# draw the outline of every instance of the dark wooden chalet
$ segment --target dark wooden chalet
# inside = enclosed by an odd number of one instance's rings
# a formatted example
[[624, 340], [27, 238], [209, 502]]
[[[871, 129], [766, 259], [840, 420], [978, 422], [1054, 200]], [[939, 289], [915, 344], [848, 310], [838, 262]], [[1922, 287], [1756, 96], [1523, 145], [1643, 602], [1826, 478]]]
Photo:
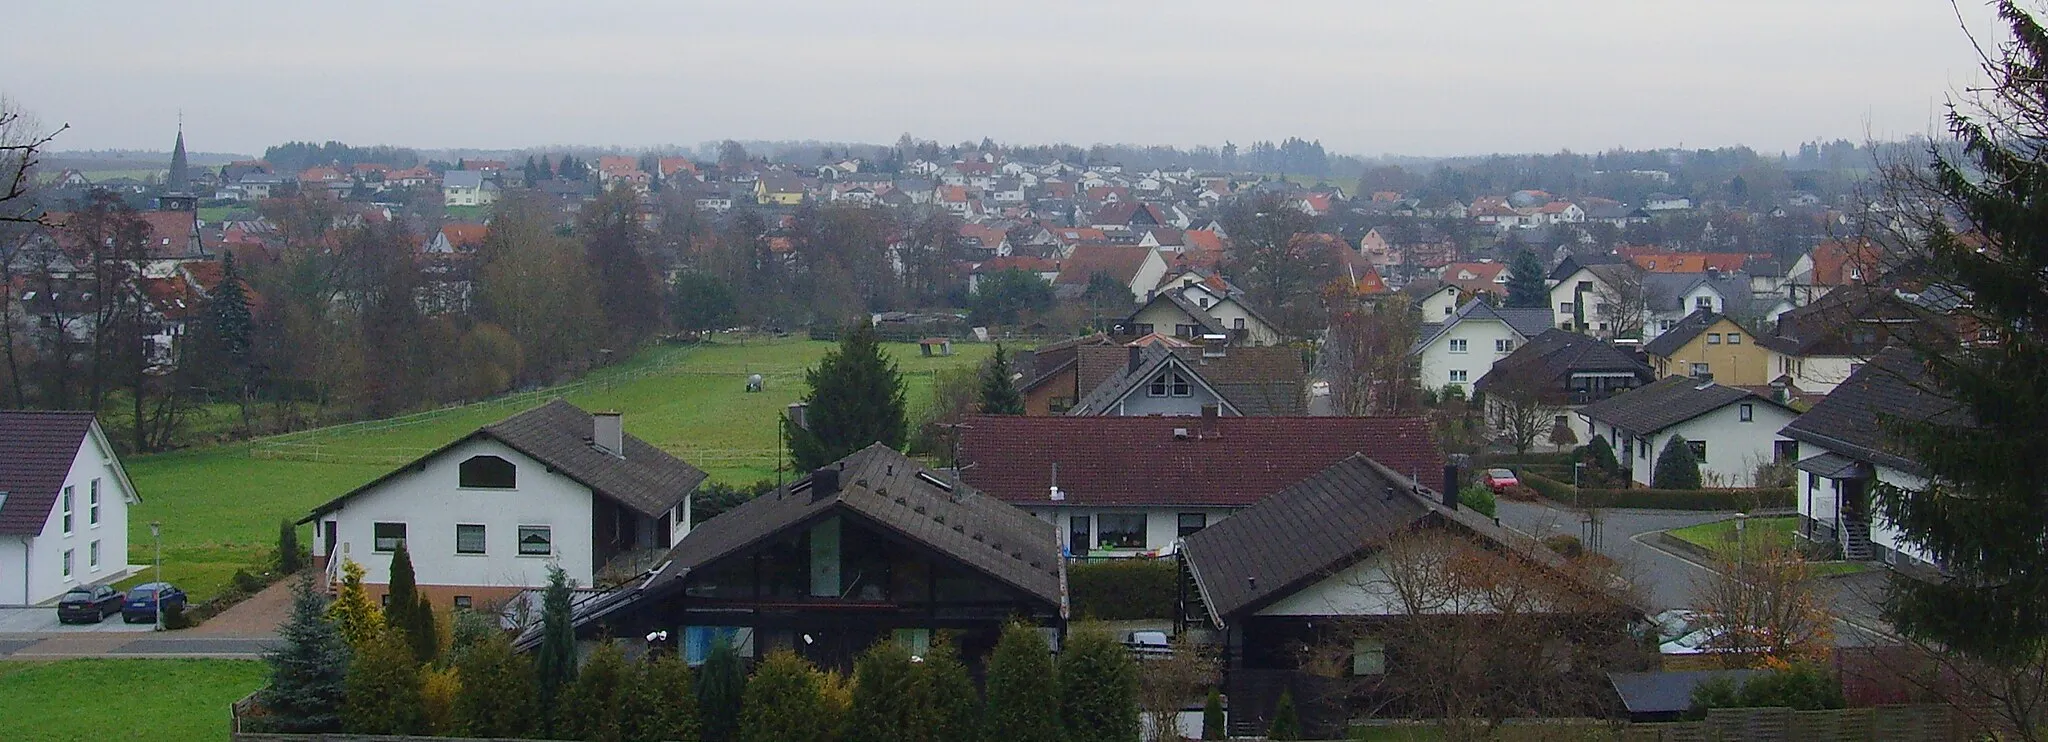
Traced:
[[[1064, 573], [1055, 526], [924, 467], [878, 443], [699, 525], [640, 581], [578, 608], [575, 620], [579, 636], [639, 637], [662, 631], [691, 662], [699, 662], [721, 635], [752, 659], [786, 648], [825, 668], [849, 669], [854, 656], [880, 640], [894, 638], [915, 648], [928, 645], [934, 632], [945, 631], [971, 662], [990, 652], [1005, 622], [1019, 618], [1056, 630], [1065, 623]], [[538, 644], [537, 632], [528, 632], [520, 646]]]

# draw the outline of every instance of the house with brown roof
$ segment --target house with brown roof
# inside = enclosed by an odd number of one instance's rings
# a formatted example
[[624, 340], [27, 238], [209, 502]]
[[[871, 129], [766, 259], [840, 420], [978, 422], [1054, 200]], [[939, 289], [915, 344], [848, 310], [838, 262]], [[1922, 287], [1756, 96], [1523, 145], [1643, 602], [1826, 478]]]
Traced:
[[75, 587], [115, 582], [128, 576], [128, 511], [140, 499], [104, 432], [91, 412], [0, 411], [0, 606], [33, 606], [49, 603]]
[[1585, 406], [1577, 411], [1589, 437], [1605, 438], [1634, 483], [1640, 486], [1652, 486], [1656, 464], [1673, 438], [1683, 439], [1692, 451], [1708, 487], [1753, 487], [1758, 467], [1781, 459], [1785, 452], [1775, 444], [1775, 432], [1798, 417], [1800, 412], [1773, 398], [1745, 388], [1718, 384], [1710, 380], [1672, 376]]
[[[883, 639], [895, 639], [922, 655], [936, 632], [945, 632], [969, 663], [988, 655], [1006, 623], [1020, 619], [1058, 632], [1066, 618], [1065, 566], [1053, 526], [877, 443], [774, 491], [755, 498], [701, 524], [657, 560], [657, 565], [623, 588], [579, 605], [571, 615], [578, 636], [635, 636], [664, 631], [688, 663], [702, 663], [714, 642], [724, 638], [746, 659], [776, 651], [792, 651], [819, 666], [846, 672], [856, 656]], [[532, 629], [517, 642], [520, 647], [537, 646], [540, 632]]]
[[577, 584], [590, 585], [607, 572], [637, 574], [690, 531], [690, 493], [707, 477], [701, 470], [625, 432], [619, 413], [589, 413], [558, 399], [478, 429], [312, 510], [300, 523], [315, 522], [314, 557], [331, 582], [345, 559], [362, 564], [372, 593], [381, 594], [388, 584], [391, 555], [401, 543], [409, 552], [420, 589], [442, 606], [480, 606], [508, 599], [523, 589], [546, 585], [548, 566], [561, 566]]
[[1440, 470], [1445, 458], [1427, 421], [1419, 417], [1038, 417], [974, 416], [964, 422], [958, 450], [962, 478], [976, 489], [1059, 527], [1062, 541], [1071, 555], [1133, 556], [1171, 552], [1176, 540], [1214, 524], [1347, 457], [1362, 454], [1395, 469], [1420, 474]]
[[1060, 271], [1054, 281], [1055, 289], [1065, 298], [1076, 298], [1083, 294], [1095, 274], [1101, 273], [1130, 290], [1133, 303], [1145, 301], [1168, 271], [1168, 264], [1158, 251], [1142, 247], [1106, 245], [1079, 245], [1060, 262]]

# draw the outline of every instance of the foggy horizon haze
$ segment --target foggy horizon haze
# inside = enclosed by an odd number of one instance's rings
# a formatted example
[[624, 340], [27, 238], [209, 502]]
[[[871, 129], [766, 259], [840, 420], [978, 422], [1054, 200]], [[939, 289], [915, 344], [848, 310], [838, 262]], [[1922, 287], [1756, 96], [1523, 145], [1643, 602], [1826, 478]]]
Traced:
[[986, 138], [1008, 144], [1220, 146], [1294, 137], [1320, 141], [1332, 153], [1413, 157], [1736, 146], [1777, 153], [1814, 140], [1898, 140], [1938, 129], [1945, 103], [1981, 76], [1964, 24], [1985, 44], [1997, 41], [1989, 7], [1930, 0], [1681, 3], [1581, 0], [1515, 5], [1469, 2], [1396, 5], [1315, 1], [1271, 7], [1194, 0], [1166, 7], [1053, 0], [1022, 7], [980, 7], [922, 1], [867, 7], [796, 1], [767, 11], [758, 6], [604, 0], [566, 8], [533, 2], [357, 3], [349, 9], [116, 2], [34, 5], [13, 12], [18, 27], [39, 29], [0, 49], [0, 93], [49, 127], [70, 124], [52, 150], [168, 149], [182, 109], [188, 149], [260, 155], [267, 146], [293, 140], [442, 149], [509, 150], [550, 147], [694, 148], [721, 139], [889, 144], [905, 133], [947, 144]]

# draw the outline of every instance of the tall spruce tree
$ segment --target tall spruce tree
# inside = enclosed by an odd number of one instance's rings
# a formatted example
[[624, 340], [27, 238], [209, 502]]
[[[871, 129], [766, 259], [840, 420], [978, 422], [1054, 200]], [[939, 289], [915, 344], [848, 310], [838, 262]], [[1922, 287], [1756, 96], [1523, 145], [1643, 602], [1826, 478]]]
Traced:
[[1546, 273], [1541, 259], [1532, 251], [1525, 248], [1516, 252], [1508, 265], [1509, 276], [1507, 282], [1508, 295], [1505, 306], [1513, 308], [1544, 308], [1548, 306], [1548, 294], [1546, 286]]
[[384, 613], [386, 628], [403, 633], [403, 639], [418, 663], [432, 662], [438, 652], [438, 633], [431, 604], [425, 596], [418, 592], [415, 574], [406, 544], [401, 540], [392, 556], [387, 607]]
[[1036, 627], [1019, 622], [1006, 625], [990, 658], [986, 686], [985, 730], [988, 738], [1010, 742], [1059, 742], [1063, 738], [1058, 680], [1049, 645]]
[[245, 429], [253, 423], [251, 406], [256, 379], [253, 355], [254, 322], [244, 283], [232, 251], [222, 250], [223, 277], [206, 304], [207, 318], [202, 346], [210, 357], [205, 360], [214, 374], [212, 386], [231, 394], [240, 408]]
[[2011, 37], [1982, 53], [1989, 85], [1978, 91], [1970, 109], [1952, 106], [1946, 121], [1960, 149], [1933, 145], [1927, 170], [1897, 174], [1907, 202], [1932, 205], [1919, 226], [1925, 237], [1910, 254], [1926, 285], [1948, 287], [1968, 298], [1954, 309], [1956, 326], [1978, 329], [1984, 341], [1958, 346], [1925, 335], [1910, 339], [1917, 352], [1904, 370], [1864, 369], [1920, 375], [1908, 382], [1957, 404], [1955, 413], [1924, 421], [1882, 419], [1881, 426], [1902, 444], [1902, 452], [1926, 469], [1928, 484], [1919, 490], [1887, 485], [1874, 488], [1877, 508], [1905, 539], [1941, 563], [1946, 578], [1932, 581], [1895, 577], [1886, 615], [1904, 634], [1998, 668], [2024, 668], [2048, 654], [2048, 426], [2048, 380], [2048, 229], [2048, 75], [2048, 29], [2010, 0], [2000, 0], [1995, 7]]
[[534, 662], [539, 707], [547, 716], [544, 722], [551, 728], [562, 695], [575, 680], [578, 671], [570, 609], [571, 593], [566, 573], [560, 566], [550, 564], [548, 570], [549, 580], [542, 596], [542, 637]]
[[1659, 489], [1675, 489], [1684, 490], [1699, 489], [1702, 484], [1699, 462], [1688, 442], [1681, 436], [1673, 435], [1659, 454], [1652, 473], [1652, 486]]
[[1023, 415], [1025, 411], [1024, 402], [1012, 379], [1013, 374], [1004, 347], [998, 342], [993, 357], [983, 365], [981, 372], [980, 399], [980, 410], [983, 414], [1000, 415]]
[[883, 351], [872, 324], [864, 318], [846, 330], [837, 349], [828, 352], [817, 367], [805, 372], [810, 391], [806, 397], [805, 426], [784, 425], [793, 463], [801, 472], [819, 468], [877, 442], [899, 451], [904, 447], [908, 430], [904, 384], [896, 364]]
[[1138, 670], [1128, 650], [1114, 638], [1104, 625], [1087, 623], [1070, 632], [1058, 663], [1060, 716], [1068, 742], [1137, 742], [1140, 734], [1137, 694], [1139, 681]]
[[727, 638], [722, 635], [714, 639], [699, 676], [697, 687], [698, 708], [705, 742], [732, 742], [736, 739], [739, 714], [741, 709], [746, 680], [737, 651]]
[[314, 590], [311, 573], [305, 573], [294, 583], [292, 613], [279, 629], [279, 645], [264, 655], [271, 668], [270, 681], [258, 696], [265, 711], [264, 726], [270, 730], [291, 733], [337, 732], [342, 727], [341, 712], [346, 699], [346, 675], [351, 651], [327, 613], [326, 599]]

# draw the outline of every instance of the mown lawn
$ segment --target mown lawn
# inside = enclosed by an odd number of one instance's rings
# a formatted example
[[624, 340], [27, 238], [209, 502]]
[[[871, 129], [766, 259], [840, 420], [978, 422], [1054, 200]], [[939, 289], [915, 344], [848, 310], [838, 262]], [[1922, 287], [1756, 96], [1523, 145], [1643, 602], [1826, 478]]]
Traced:
[[0, 720], [6, 720], [0, 736], [13, 742], [79, 742], [103, 740], [216, 740], [228, 737], [229, 704], [259, 688], [267, 678], [268, 666], [258, 661], [182, 659], [77, 659], [52, 662], [18, 661], [0, 662]]
[[1739, 545], [1753, 553], [1769, 548], [1791, 549], [1798, 521], [1798, 517], [1770, 517], [1766, 518], [1749, 518], [1738, 540], [1737, 519], [1730, 519], [1672, 530], [1670, 535], [1728, 558], [1735, 557]]
[[[236, 569], [258, 570], [276, 542], [280, 519], [301, 517], [314, 507], [481, 426], [540, 403], [531, 398], [516, 402], [478, 405], [393, 425], [287, 437], [294, 449], [316, 454], [320, 461], [252, 457], [250, 442], [129, 458], [124, 463], [144, 501], [131, 514], [131, 562], [145, 565], [151, 557], [150, 520], [163, 522], [165, 576], [202, 600], [220, 591]], [[785, 337], [697, 346], [652, 348], [629, 361], [589, 375], [600, 383], [570, 391], [565, 398], [586, 409], [622, 410], [627, 431], [700, 467], [720, 481], [742, 484], [773, 477], [777, 448], [776, 416], [804, 390], [803, 375], [834, 344]], [[886, 348], [904, 372], [913, 411], [927, 404], [935, 370], [975, 365], [992, 353], [993, 345], [959, 344], [951, 358], [924, 358], [915, 344], [891, 343]], [[753, 372], [765, 376], [765, 393], [744, 393], [744, 379]], [[302, 544], [310, 533], [301, 528]]]

